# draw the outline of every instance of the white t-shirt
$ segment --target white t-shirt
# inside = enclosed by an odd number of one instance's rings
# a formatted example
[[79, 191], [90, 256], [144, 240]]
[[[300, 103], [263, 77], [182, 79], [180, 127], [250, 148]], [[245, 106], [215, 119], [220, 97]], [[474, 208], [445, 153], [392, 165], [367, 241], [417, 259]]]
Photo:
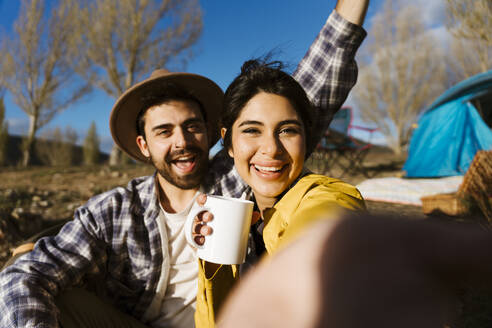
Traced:
[[[196, 301], [198, 278], [198, 264], [196, 250], [187, 243], [183, 230], [186, 218], [195, 200], [195, 197], [186, 209], [179, 213], [174, 214], [165, 212], [161, 207], [159, 218], [159, 225], [161, 229], [165, 228], [168, 240], [168, 252], [170, 260], [170, 267], [164, 296], [160, 305], [159, 315], [150, 322], [151, 327], [162, 327], [185, 328], [194, 327], [194, 314], [196, 306]], [[162, 283], [159, 288], [163, 288]], [[157, 305], [153, 302], [153, 306]]]

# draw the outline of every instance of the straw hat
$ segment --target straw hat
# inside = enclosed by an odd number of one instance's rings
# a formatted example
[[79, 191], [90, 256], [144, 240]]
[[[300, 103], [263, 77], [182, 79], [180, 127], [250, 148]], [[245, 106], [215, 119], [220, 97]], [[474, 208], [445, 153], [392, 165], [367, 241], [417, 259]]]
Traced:
[[199, 75], [188, 73], [178, 73], [170, 72], [164, 69], [159, 69], [154, 71], [148, 79], [136, 84], [123, 93], [116, 102], [112, 110], [110, 117], [110, 128], [112, 136], [116, 144], [124, 151], [133, 158], [143, 162], [147, 162], [147, 158], [141, 153], [136, 143], [137, 133], [137, 119], [138, 115], [145, 105], [143, 99], [154, 94], [165, 94], [165, 90], [161, 89], [168, 83], [175, 85], [182, 88], [191, 94], [202, 106], [206, 114], [207, 127], [208, 131], [209, 147], [211, 147], [219, 140], [219, 129], [218, 125], [223, 99], [223, 92], [219, 86], [209, 79]]

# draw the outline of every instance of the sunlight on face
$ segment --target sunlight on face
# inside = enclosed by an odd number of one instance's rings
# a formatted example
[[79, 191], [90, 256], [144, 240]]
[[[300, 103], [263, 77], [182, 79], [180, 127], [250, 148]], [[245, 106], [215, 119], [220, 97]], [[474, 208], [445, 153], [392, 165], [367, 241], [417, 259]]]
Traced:
[[278, 195], [287, 189], [290, 185], [299, 175], [303, 168], [305, 152], [305, 135], [303, 123], [293, 107], [287, 98], [273, 94], [261, 92], [249, 100], [232, 126], [232, 146], [229, 150], [230, 156], [234, 158], [236, 168], [243, 179], [253, 190], [258, 203], [266, 202], [272, 205]]
[[162, 177], [169, 183], [183, 189], [197, 188], [207, 171], [208, 157], [208, 144], [206, 126], [197, 104], [191, 101], [172, 100], [152, 107], [145, 113], [145, 140], [140, 135], [137, 139], [137, 144], [144, 155], [151, 158], [152, 162]]

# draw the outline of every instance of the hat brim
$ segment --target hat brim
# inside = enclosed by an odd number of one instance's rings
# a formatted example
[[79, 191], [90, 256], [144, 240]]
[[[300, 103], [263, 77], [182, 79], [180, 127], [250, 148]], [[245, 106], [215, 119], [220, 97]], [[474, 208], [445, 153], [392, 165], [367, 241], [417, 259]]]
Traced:
[[206, 120], [209, 144], [209, 148], [213, 146], [219, 139], [219, 122], [223, 99], [223, 92], [219, 86], [211, 80], [199, 75], [188, 73], [170, 73], [156, 77], [152, 77], [133, 86], [121, 95], [113, 107], [110, 117], [110, 128], [112, 136], [116, 144], [131, 157], [142, 162], [148, 162], [147, 158], [142, 154], [136, 142], [137, 136], [137, 117], [145, 105], [143, 102], [144, 97], [150, 94], [154, 91], [163, 94], [162, 89], [167, 83], [171, 83], [188, 91], [200, 103], [206, 114]]

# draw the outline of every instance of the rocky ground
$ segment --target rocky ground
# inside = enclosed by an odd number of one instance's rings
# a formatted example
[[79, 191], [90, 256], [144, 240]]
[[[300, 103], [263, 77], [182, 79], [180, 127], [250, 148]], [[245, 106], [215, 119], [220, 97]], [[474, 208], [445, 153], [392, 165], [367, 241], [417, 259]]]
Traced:
[[131, 165], [126, 167], [112, 168], [105, 166], [58, 168], [35, 167], [28, 169], [20, 169], [8, 168], [0, 172], [0, 268], [10, 256], [12, 249], [24, 240], [48, 227], [71, 218], [75, 209], [87, 201], [90, 197], [115, 187], [125, 185], [131, 178], [143, 175], [147, 175], [153, 172], [150, 167], [138, 165]]

